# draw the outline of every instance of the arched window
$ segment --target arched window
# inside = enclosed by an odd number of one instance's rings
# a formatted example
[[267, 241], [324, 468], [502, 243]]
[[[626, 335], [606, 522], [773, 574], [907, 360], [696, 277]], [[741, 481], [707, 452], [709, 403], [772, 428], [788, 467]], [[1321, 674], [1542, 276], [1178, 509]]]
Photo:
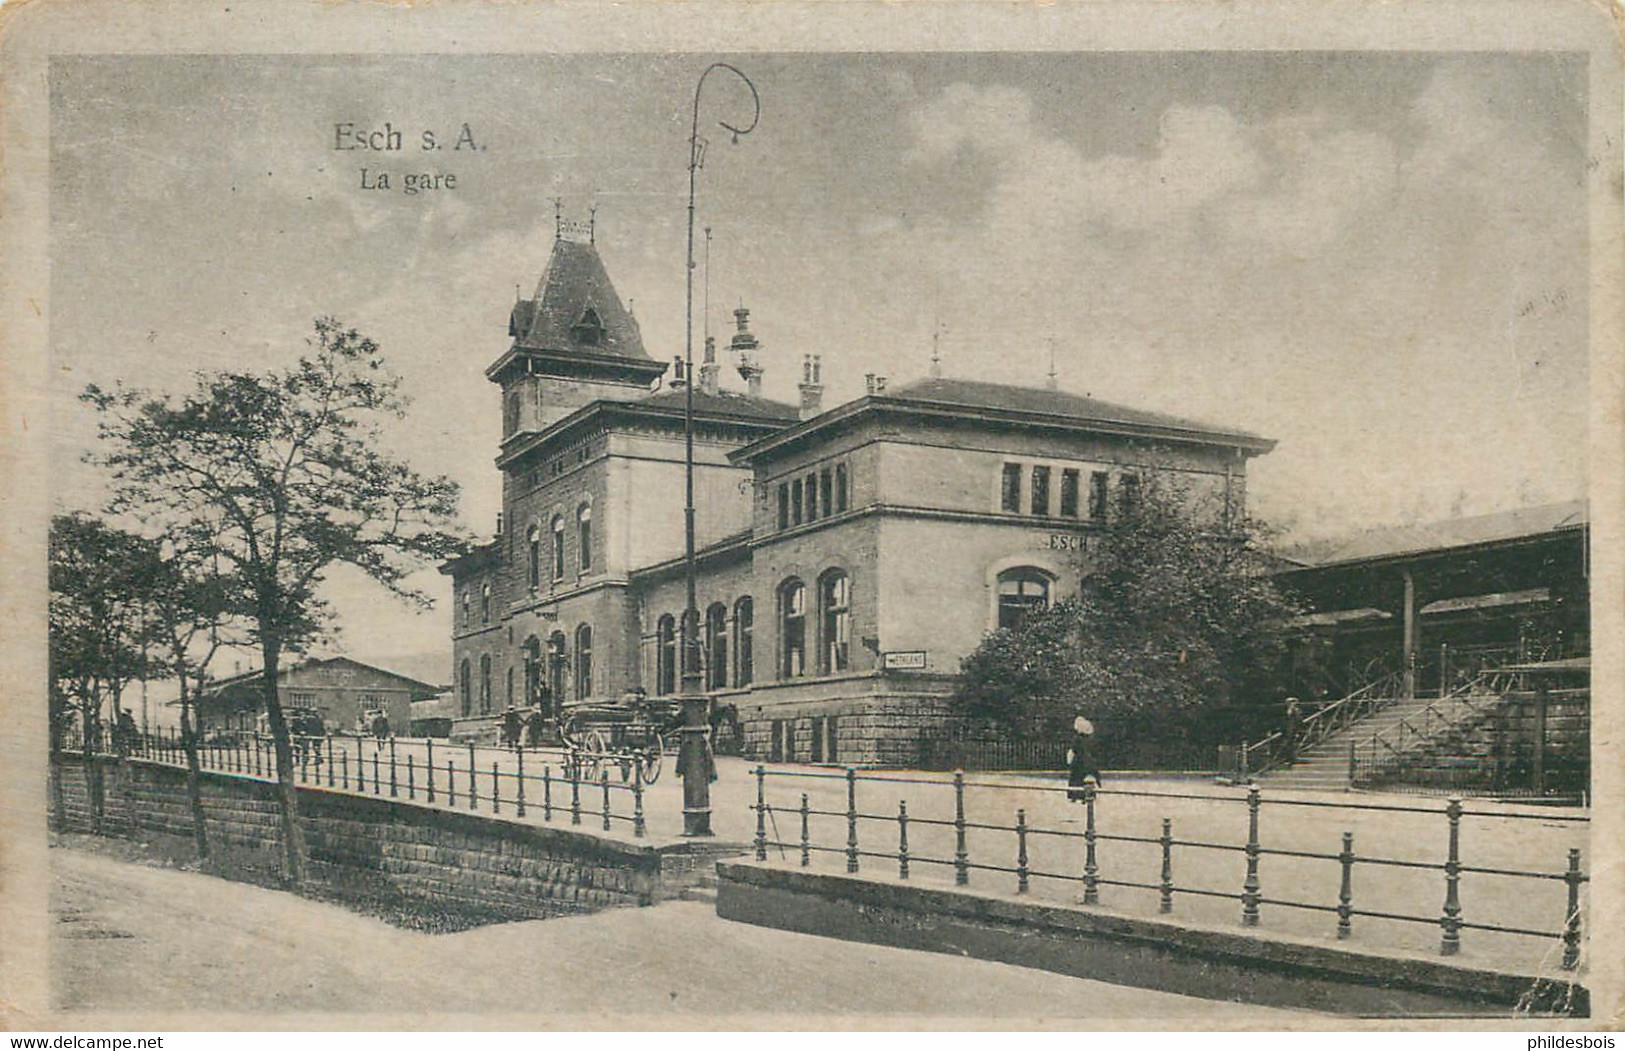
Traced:
[[555, 711], [564, 699], [567, 681], [566, 676], [568, 661], [566, 638], [562, 631], [554, 631], [550, 637], [548, 645], [549, 682], [548, 682], [551, 701]]
[[546, 713], [550, 708], [542, 694], [545, 681], [543, 666], [541, 640], [533, 634], [524, 641], [522, 648], [524, 673], [523, 677], [524, 685], [523, 705], [527, 707], [539, 707]]
[[592, 664], [592, 630], [589, 624], [581, 624], [576, 631], [576, 694], [578, 699], [587, 699], [593, 693]]
[[753, 599], [749, 596], [743, 596], [736, 602], [734, 615], [735, 625], [735, 673], [734, 682], [736, 686], [750, 685], [753, 678]]
[[727, 685], [728, 615], [726, 606], [720, 602], [712, 604], [707, 610], [705, 626], [705, 649], [707, 658], [706, 673], [706, 685], [708, 689], [719, 689]]
[[677, 646], [675, 619], [671, 614], [660, 616], [657, 627], [656, 648], [656, 693], [662, 695], [675, 693]]
[[481, 656], [480, 667], [480, 713], [489, 713], [491, 709], [492, 693], [492, 685], [491, 676], [492, 672], [490, 655], [486, 654]]
[[1013, 568], [998, 574], [998, 628], [1017, 628], [1030, 612], [1047, 609], [1050, 602], [1050, 593], [1053, 578], [1048, 573], [1034, 567], [1026, 566]]
[[459, 679], [461, 707], [461, 714], [465, 716], [471, 715], [473, 711], [472, 704], [472, 684], [471, 665], [469, 660], [465, 658], [461, 663]]
[[541, 580], [541, 533], [539, 525], [533, 523], [528, 532], [528, 586], [533, 591], [538, 590]]
[[578, 536], [579, 562], [580, 572], [584, 573], [592, 569], [592, 538], [591, 507], [587, 504], [583, 504], [578, 507], [576, 515]]
[[798, 677], [805, 674], [806, 637], [805, 588], [801, 581], [793, 578], [784, 583], [779, 590], [779, 615], [781, 658], [780, 663], [780, 678]]
[[513, 666], [509, 665], [506, 671], [506, 697], [505, 704], [510, 707], [515, 706], [515, 674]]
[[481, 588], [481, 611], [482, 623], [489, 623], [491, 612], [491, 595], [492, 591], [490, 583], [486, 581]]
[[563, 579], [565, 570], [564, 535], [564, 524], [562, 516], [556, 514], [551, 521], [552, 549], [552, 580], [558, 581]]
[[821, 578], [819, 591], [821, 624], [819, 671], [824, 674], [848, 670], [850, 655], [850, 593], [849, 578], [841, 570], [830, 570]]

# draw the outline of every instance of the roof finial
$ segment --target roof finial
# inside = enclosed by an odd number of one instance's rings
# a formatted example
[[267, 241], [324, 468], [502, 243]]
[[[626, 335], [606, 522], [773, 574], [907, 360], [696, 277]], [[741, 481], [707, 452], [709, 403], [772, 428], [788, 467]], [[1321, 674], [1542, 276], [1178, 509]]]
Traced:
[[595, 236], [596, 214], [597, 206], [595, 203], [589, 206], [589, 244], [595, 245]]
[[1048, 340], [1049, 358], [1049, 370], [1047, 376], [1047, 388], [1051, 390], [1058, 390], [1058, 384], [1055, 353], [1055, 339], [1052, 335]]
[[930, 373], [931, 378], [941, 378], [942, 374], [939, 340], [943, 327], [939, 317], [934, 328], [932, 338], [932, 351]]
[[554, 199], [555, 209], [555, 240], [562, 240], [563, 234], [562, 205], [562, 198], [557, 195]]

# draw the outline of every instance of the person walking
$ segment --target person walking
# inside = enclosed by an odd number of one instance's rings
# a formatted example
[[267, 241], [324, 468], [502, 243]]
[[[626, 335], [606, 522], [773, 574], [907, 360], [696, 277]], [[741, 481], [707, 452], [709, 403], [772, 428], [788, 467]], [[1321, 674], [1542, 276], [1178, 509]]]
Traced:
[[1290, 696], [1285, 701], [1283, 752], [1287, 765], [1296, 763], [1298, 752], [1298, 743], [1301, 732], [1302, 715], [1299, 700], [1294, 696]]
[[521, 719], [517, 708], [510, 704], [504, 713], [503, 730], [504, 744], [516, 750], [522, 746], [521, 725]]
[[1098, 786], [1101, 779], [1097, 754], [1094, 725], [1085, 717], [1079, 714], [1073, 722], [1073, 739], [1067, 753], [1068, 771], [1068, 800], [1082, 803], [1086, 799], [1085, 784], [1091, 777]]

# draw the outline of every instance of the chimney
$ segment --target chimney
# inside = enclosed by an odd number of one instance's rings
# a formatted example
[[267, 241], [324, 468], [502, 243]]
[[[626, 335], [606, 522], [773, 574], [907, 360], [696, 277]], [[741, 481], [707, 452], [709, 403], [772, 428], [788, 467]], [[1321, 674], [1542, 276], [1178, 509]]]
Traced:
[[730, 349], [737, 356], [737, 372], [746, 381], [748, 393], [753, 397], [761, 397], [763, 369], [759, 359], [759, 344], [748, 328], [749, 310], [742, 305], [734, 311], [738, 330], [731, 340]]
[[873, 373], [866, 373], [865, 380], [866, 395], [872, 396], [883, 393], [885, 389], [887, 381], [887, 377]]
[[879, 394], [884, 392], [889, 378], [883, 375], [878, 375], [875, 380], [875, 393]]
[[684, 367], [684, 359], [680, 356], [674, 356], [673, 361], [672, 378], [669, 383], [669, 387], [674, 390], [679, 390], [683, 388], [685, 382]]
[[809, 354], [804, 356], [802, 381], [798, 388], [800, 393], [800, 408], [799, 415], [801, 419], [807, 419], [817, 415], [823, 410], [821, 406], [823, 387], [821, 381], [821, 356]]
[[711, 336], [706, 336], [702, 364], [699, 370], [700, 390], [709, 394], [716, 394], [718, 386], [720, 368], [716, 361], [715, 352], [715, 338]]

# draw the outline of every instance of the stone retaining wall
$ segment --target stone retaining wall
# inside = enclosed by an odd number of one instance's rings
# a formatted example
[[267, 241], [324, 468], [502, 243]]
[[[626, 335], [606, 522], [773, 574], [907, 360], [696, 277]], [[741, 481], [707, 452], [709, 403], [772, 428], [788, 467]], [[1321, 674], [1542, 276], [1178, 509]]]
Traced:
[[[535, 825], [494, 816], [432, 808], [389, 798], [360, 796], [304, 787], [298, 788], [301, 825], [312, 879], [342, 896], [361, 896], [375, 902], [428, 905], [474, 912], [494, 918], [532, 918], [617, 906], [652, 904], [660, 896], [662, 854], [656, 847], [623, 843], [575, 830]], [[204, 772], [202, 790], [213, 870], [228, 877], [274, 883], [279, 879], [281, 848], [276, 786], [269, 781]], [[100, 833], [146, 841], [182, 859], [193, 856], [193, 831], [184, 770], [137, 760], [101, 762], [104, 786]], [[64, 831], [97, 832], [87, 767], [79, 757], [63, 756], [52, 765], [61, 788], [55, 826]]]

